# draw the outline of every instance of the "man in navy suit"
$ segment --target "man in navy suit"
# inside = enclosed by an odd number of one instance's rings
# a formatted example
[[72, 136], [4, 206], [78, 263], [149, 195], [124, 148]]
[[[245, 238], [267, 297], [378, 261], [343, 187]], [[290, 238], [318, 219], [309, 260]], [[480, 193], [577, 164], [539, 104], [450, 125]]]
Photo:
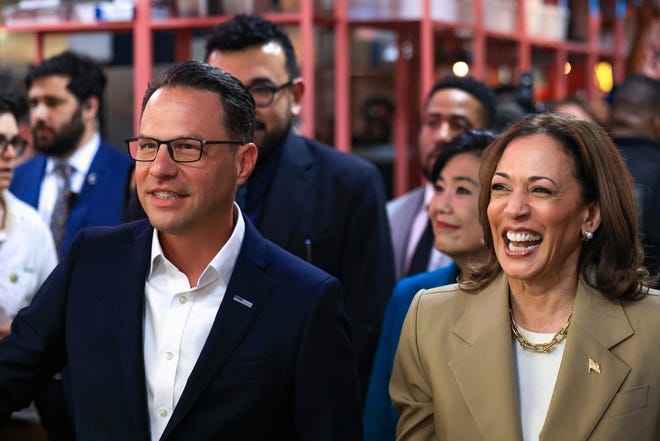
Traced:
[[89, 59], [72, 52], [63, 52], [30, 69], [26, 79], [34, 146], [40, 153], [16, 169], [10, 189], [18, 198], [38, 209], [45, 222], [52, 225], [52, 216], [56, 209], [58, 193], [63, 178], [56, 173], [56, 164], [64, 163], [71, 167], [69, 198], [61, 237], [55, 237], [59, 256], [64, 255], [74, 236], [83, 227], [98, 225], [116, 225], [122, 221], [127, 200], [129, 177], [131, 172], [132, 162], [128, 156], [107, 144], [101, 139], [98, 129], [106, 78], [99, 66]]
[[67, 254], [28, 307], [15, 318], [11, 335], [0, 342], [0, 418], [30, 401], [37, 383], [68, 363], [70, 367], [77, 440], [251, 440], [361, 440], [359, 387], [348, 319], [343, 308], [340, 283], [335, 278], [283, 250], [262, 237], [234, 202], [236, 187], [246, 181], [256, 164], [257, 148], [253, 143], [254, 101], [236, 78], [207, 64], [191, 61], [173, 65], [145, 93], [139, 136], [126, 140], [132, 157], [137, 161], [135, 172], [138, 196], [149, 218], [115, 227], [97, 227], [83, 230], [73, 242]]
[[293, 128], [294, 118], [299, 115], [305, 86], [298, 67], [295, 52], [287, 35], [271, 22], [254, 15], [238, 15], [233, 19], [217, 26], [207, 42], [205, 59], [209, 63], [229, 72], [243, 83], [254, 97], [256, 106], [255, 142], [259, 150], [259, 158], [254, 172], [248, 181], [239, 191], [238, 203], [264, 236], [288, 251], [310, 262], [339, 279], [344, 289], [345, 306], [352, 325], [359, 372], [363, 390], [366, 386], [387, 301], [394, 283], [393, 258], [387, 215], [385, 210], [386, 198], [381, 176], [375, 166], [363, 160], [296, 134]]

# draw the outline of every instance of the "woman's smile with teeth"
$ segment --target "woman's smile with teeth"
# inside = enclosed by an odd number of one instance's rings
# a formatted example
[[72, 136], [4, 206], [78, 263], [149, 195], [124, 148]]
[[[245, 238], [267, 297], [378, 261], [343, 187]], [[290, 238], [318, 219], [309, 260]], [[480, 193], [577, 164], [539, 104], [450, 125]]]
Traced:
[[524, 233], [507, 231], [505, 235], [506, 243], [508, 249], [513, 252], [524, 252], [535, 248], [539, 246], [543, 237], [535, 233], [528, 232]]

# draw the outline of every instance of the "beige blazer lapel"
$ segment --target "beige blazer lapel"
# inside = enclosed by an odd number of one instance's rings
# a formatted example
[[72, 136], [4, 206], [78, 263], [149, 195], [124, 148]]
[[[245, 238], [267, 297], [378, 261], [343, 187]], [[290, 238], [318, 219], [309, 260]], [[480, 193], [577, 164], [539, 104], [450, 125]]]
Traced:
[[[587, 439], [600, 419], [631, 369], [627, 365], [612, 353], [610, 349], [633, 334], [633, 330], [620, 303], [608, 300], [597, 291], [580, 281], [577, 289], [573, 318], [568, 332], [565, 349], [553, 395], [543, 429], [540, 435], [540, 441], [567, 439], [578, 441]], [[600, 374], [588, 367], [590, 358], [599, 365]]]
[[468, 344], [469, 348], [451, 359], [448, 364], [464, 399], [484, 440], [508, 440], [513, 441], [522, 439], [513, 353], [513, 347], [510, 324], [508, 297], [508, 284], [506, 278], [502, 273], [498, 279], [482, 292], [474, 296], [474, 300], [452, 330], [454, 334]]

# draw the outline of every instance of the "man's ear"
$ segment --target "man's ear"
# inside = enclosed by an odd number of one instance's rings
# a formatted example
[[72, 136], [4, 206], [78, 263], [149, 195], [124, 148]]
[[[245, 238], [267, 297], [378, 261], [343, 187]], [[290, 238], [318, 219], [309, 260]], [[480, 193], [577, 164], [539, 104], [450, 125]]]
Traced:
[[98, 97], [94, 96], [90, 96], [84, 100], [81, 104], [81, 110], [84, 121], [94, 121], [98, 115], [100, 103]]
[[253, 143], [249, 143], [239, 147], [235, 157], [235, 161], [237, 181], [237, 186], [243, 185], [248, 179], [253, 171], [257, 161], [258, 155], [258, 151], [256, 145]]
[[299, 116], [301, 112], [302, 104], [302, 100], [305, 90], [305, 86], [304, 81], [301, 76], [293, 80], [292, 83], [293, 83], [291, 87], [292, 101], [291, 111], [294, 116]]

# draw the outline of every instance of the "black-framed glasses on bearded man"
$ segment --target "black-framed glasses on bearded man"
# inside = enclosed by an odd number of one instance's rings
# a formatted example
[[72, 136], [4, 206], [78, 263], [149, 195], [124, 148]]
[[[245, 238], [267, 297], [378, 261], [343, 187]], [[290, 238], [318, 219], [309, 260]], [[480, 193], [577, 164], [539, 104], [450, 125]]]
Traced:
[[209, 145], [224, 144], [243, 145], [243, 142], [235, 140], [206, 140], [188, 137], [177, 138], [169, 140], [160, 140], [148, 137], [132, 137], [125, 140], [131, 158], [136, 161], [141, 162], [151, 162], [155, 160], [159, 149], [161, 145], [166, 145], [171, 159], [175, 162], [184, 163], [195, 162], [201, 159], [205, 146]]
[[293, 85], [293, 80], [290, 80], [280, 85], [276, 85], [267, 83], [261, 83], [253, 84], [247, 87], [248, 92], [251, 94], [255, 102], [255, 107], [269, 107], [273, 103], [276, 93]]

